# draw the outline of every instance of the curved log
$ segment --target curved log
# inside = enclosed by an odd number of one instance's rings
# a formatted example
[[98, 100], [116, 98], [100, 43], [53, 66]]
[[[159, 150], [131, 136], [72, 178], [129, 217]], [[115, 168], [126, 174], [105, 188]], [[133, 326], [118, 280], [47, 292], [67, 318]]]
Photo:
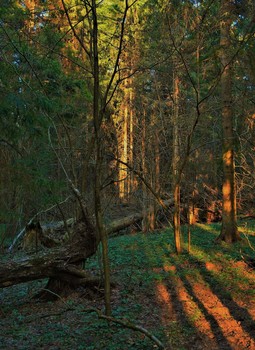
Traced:
[[[45, 237], [41, 237], [42, 248], [38, 249], [34, 246], [34, 251], [27, 254], [20, 252], [14, 256], [10, 254], [10, 257], [7, 261], [1, 262], [0, 271], [0, 288], [2, 288], [28, 281], [46, 278], [50, 278], [48, 286], [53, 288], [60, 283], [71, 285], [84, 284], [88, 276], [85, 271], [79, 267], [86, 259], [95, 254], [99, 243], [95, 228], [88, 220], [81, 220], [73, 224], [72, 230], [73, 232], [69, 240], [58, 246], [53, 246], [45, 244]], [[139, 212], [114, 221], [105, 228], [108, 235], [119, 231], [135, 223], [143, 218], [144, 213]], [[164, 201], [166, 206], [171, 206], [172, 200]], [[42, 233], [40, 230], [39, 235]]]
[[[43, 249], [37, 252], [25, 255], [18, 254], [14, 257], [6, 261], [1, 263], [0, 272], [0, 287], [7, 287], [16, 284], [33, 280], [46, 278], [59, 279], [69, 281], [76, 276], [76, 284], [77, 282], [77, 276], [83, 272], [74, 265], [79, 264], [94, 254], [97, 250], [98, 242], [96, 235], [96, 232], [93, 226], [88, 227], [84, 222], [80, 221], [75, 224], [75, 233], [69, 241], [60, 246], [49, 249]], [[80, 275], [79, 278], [84, 278], [84, 275]]]

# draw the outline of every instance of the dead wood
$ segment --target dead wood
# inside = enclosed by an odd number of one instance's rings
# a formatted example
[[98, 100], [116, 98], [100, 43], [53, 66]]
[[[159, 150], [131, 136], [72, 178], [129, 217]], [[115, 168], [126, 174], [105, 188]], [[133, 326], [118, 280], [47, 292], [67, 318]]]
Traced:
[[128, 328], [132, 330], [140, 332], [146, 336], [156, 344], [159, 349], [165, 349], [165, 347], [161, 341], [154, 335], [145, 328], [130, 321], [126, 319], [118, 319], [114, 317], [105, 315], [99, 310], [95, 308], [93, 308], [85, 310], [85, 312], [96, 312], [98, 316], [98, 318], [107, 320], [109, 324], [109, 322], [115, 323], [120, 325], [123, 327]]
[[[108, 235], [110, 235], [131, 226], [132, 225], [141, 220], [147, 215], [147, 211], [146, 214], [143, 210], [143, 212], [137, 212], [124, 217], [113, 221], [109, 224], [106, 227], [106, 231]], [[173, 200], [172, 199], [168, 199], [168, 200], [161, 201], [164, 203], [164, 208], [167, 208], [173, 204]], [[160, 206], [158, 210], [162, 208]]]
[[[97, 247], [99, 243], [95, 228], [88, 219], [83, 219], [72, 224], [72, 229], [73, 233], [69, 239], [56, 246], [43, 234], [43, 230], [39, 230], [40, 248], [38, 248], [36, 238], [36, 248], [28, 253], [20, 252], [14, 256], [10, 254], [10, 259], [1, 263], [0, 270], [0, 288], [2, 288], [28, 281], [49, 278], [48, 286], [45, 288], [53, 290], [56, 294], [66, 286], [73, 286], [96, 283], [97, 280], [92, 278], [81, 268], [82, 263], [88, 258], [96, 253]], [[108, 235], [119, 231], [135, 223], [143, 218], [144, 213], [136, 213], [114, 221], [105, 228]], [[164, 201], [167, 206], [171, 205], [172, 200]], [[36, 229], [40, 226], [35, 225]]]
[[33, 280], [47, 278], [66, 281], [73, 284], [77, 284], [79, 280], [84, 280], [85, 276], [82, 271], [77, 266], [96, 252], [98, 244], [95, 228], [90, 224], [79, 221], [74, 225], [75, 233], [70, 241], [63, 243], [63, 245], [49, 249], [44, 249], [24, 256], [19, 254], [2, 263], [0, 269], [0, 287], [7, 287], [16, 284]]

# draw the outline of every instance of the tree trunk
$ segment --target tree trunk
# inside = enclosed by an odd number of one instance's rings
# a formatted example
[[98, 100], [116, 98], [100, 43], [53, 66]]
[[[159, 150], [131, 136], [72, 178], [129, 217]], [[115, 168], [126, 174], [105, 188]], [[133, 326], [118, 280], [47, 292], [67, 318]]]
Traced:
[[180, 157], [179, 122], [179, 87], [180, 81], [178, 77], [174, 71], [173, 84], [174, 91], [173, 98], [173, 156], [172, 160], [173, 180], [173, 186], [174, 206], [173, 225], [174, 229], [175, 245], [176, 253], [179, 254], [182, 252], [181, 239], [180, 211]]
[[83, 221], [79, 221], [74, 224], [74, 234], [69, 241], [60, 246], [49, 249], [46, 248], [37, 252], [20, 257], [10, 259], [6, 262], [1, 264], [0, 273], [0, 287], [7, 287], [16, 284], [33, 280], [47, 278], [65, 281], [73, 284], [77, 284], [85, 277], [81, 270], [76, 266], [94, 254], [95, 254], [99, 242], [97, 238], [94, 226]]
[[92, 34], [93, 72], [93, 81], [94, 85], [93, 98], [93, 117], [95, 129], [96, 146], [95, 193], [95, 211], [97, 232], [100, 238], [102, 246], [102, 256], [104, 276], [104, 285], [105, 307], [105, 312], [107, 316], [111, 316], [111, 306], [110, 299], [111, 295], [110, 284], [110, 267], [108, 253], [108, 238], [103, 223], [103, 216], [101, 202], [101, 187], [102, 165], [102, 155], [101, 124], [104, 116], [100, 110], [100, 81], [98, 42], [98, 32], [97, 9], [97, 5], [95, 0], [92, 0], [92, 14], [93, 30]]
[[221, 34], [220, 43], [221, 49], [220, 54], [221, 62], [223, 69], [221, 80], [222, 108], [223, 138], [223, 185], [222, 189], [223, 193], [223, 199], [222, 226], [220, 235], [217, 240], [223, 240], [228, 243], [232, 243], [240, 239], [237, 227], [236, 200], [235, 177], [234, 150], [233, 117], [232, 102], [232, 65], [231, 44], [230, 33], [233, 20], [232, 11], [231, 7], [233, 6], [229, 0], [222, 0], [221, 5], [221, 12], [222, 16], [221, 25]]
[[[90, 283], [91, 279], [85, 271], [80, 268], [81, 264], [88, 258], [95, 254], [99, 243], [95, 227], [87, 221], [81, 220], [73, 224], [73, 234], [69, 241], [60, 246], [51, 248], [46, 248], [30, 254], [24, 255], [20, 255], [16, 258], [11, 257], [6, 262], [2, 262], [0, 268], [0, 288], [8, 287], [12, 285], [39, 279], [50, 278], [47, 287], [51, 289], [52, 293], [59, 294], [59, 287], [72, 286]], [[143, 213], [136, 212], [136, 213], [112, 222], [109, 226], [104, 228], [105, 234], [109, 235], [130, 226], [143, 218]], [[162, 201], [165, 207], [173, 204], [173, 200], [169, 199], [170, 200]]]

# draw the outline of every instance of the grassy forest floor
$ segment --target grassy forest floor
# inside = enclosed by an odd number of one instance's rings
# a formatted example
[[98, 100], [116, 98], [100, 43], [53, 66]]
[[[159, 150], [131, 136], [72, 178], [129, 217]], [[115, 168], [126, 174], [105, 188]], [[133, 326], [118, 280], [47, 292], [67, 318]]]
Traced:
[[[192, 349], [231, 350], [255, 349], [255, 270], [244, 261], [242, 256], [249, 256], [255, 258], [255, 221], [240, 224], [243, 241], [232, 246], [224, 244], [216, 245], [214, 241], [220, 231], [220, 224], [206, 225], [198, 224], [192, 227], [191, 237], [192, 245], [190, 254], [179, 256], [174, 255], [173, 235], [171, 230], [158, 231], [150, 234], [137, 234], [121, 236], [110, 239], [110, 256], [114, 286], [112, 293], [113, 316], [117, 318], [126, 318], [146, 328], [163, 342], [166, 349], [181, 350]], [[157, 348], [156, 344], [142, 334], [98, 318], [96, 313], [86, 311], [92, 307], [103, 309], [103, 297], [102, 290], [86, 290], [81, 288], [68, 297], [63, 297], [54, 302], [43, 302], [32, 298], [45, 284], [45, 280], [23, 284], [0, 290], [0, 349], [44, 349], [50, 350], [65, 349], [148, 350]], [[98, 256], [90, 260], [88, 266], [95, 274], [99, 273]], [[184, 227], [184, 242], [186, 242], [186, 228]]]

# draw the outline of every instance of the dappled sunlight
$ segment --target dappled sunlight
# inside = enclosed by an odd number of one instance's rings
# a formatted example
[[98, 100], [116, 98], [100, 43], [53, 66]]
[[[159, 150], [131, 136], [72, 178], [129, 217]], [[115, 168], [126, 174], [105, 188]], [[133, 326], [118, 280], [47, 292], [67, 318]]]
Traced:
[[[144, 266], [150, 267], [152, 282], [154, 286], [154, 296], [158, 311], [155, 315], [163, 326], [165, 336], [171, 344], [175, 342], [176, 331], [180, 337], [184, 329], [193, 333], [195, 341], [190, 339], [195, 349], [197, 343], [213, 350], [221, 348], [228, 350], [243, 350], [247, 348], [255, 348], [255, 344], [252, 336], [253, 332], [251, 328], [255, 320], [255, 306], [252, 302], [253, 294], [249, 291], [254, 285], [254, 276], [243, 261], [236, 260], [232, 250], [227, 247], [222, 249], [207, 242], [205, 235], [218, 234], [217, 226], [212, 225], [196, 224], [198, 230], [194, 238], [200, 243], [193, 246], [188, 257], [176, 255], [168, 239], [161, 239], [164, 236], [144, 235], [136, 248], [143, 251], [143, 262]], [[243, 294], [247, 291], [247, 299]]]
[[[203, 316], [193, 299], [189, 294], [182, 281], [179, 278], [174, 285], [174, 290], [172, 290], [172, 296], [170, 290], [168, 286], [161, 282], [156, 284], [156, 296], [158, 301], [161, 306], [161, 310], [162, 322], [165, 324], [169, 323], [176, 316], [176, 312], [181, 312], [177, 309], [181, 309], [183, 314], [182, 320], [186, 319], [190, 322], [195, 324], [197, 330], [205, 335], [212, 333], [212, 330], [210, 324]], [[199, 319], [203, 318], [203, 322], [199, 323], [195, 322], [197, 318]]]
[[161, 319], [163, 324], [167, 325], [170, 321], [175, 319], [176, 315], [173, 308], [174, 302], [172, 299], [172, 297], [168, 291], [168, 289], [164, 283], [160, 282], [159, 281], [156, 285], [156, 297], [158, 302], [161, 306]]
[[[233, 209], [233, 204], [231, 200], [231, 192], [232, 190], [230, 181], [227, 179], [225, 179], [225, 182], [223, 184], [223, 190], [222, 188], [223, 194], [223, 211], [226, 213], [230, 213]], [[225, 163], [228, 164], [228, 162]]]
[[[182, 303], [183, 309], [185, 312], [187, 317], [190, 321], [194, 323], [198, 331], [206, 335], [213, 332], [210, 324], [204, 317], [202, 312], [195, 301], [194, 301], [192, 296], [189, 293], [183, 282], [179, 279], [176, 289], [178, 300]], [[197, 322], [197, 321], [202, 319], [203, 321], [201, 322]]]
[[244, 234], [247, 235], [255, 236], [255, 229], [254, 227], [250, 228], [246, 227], [248, 226], [243, 227], [245, 226], [238, 226], [238, 230], [239, 232]]
[[[221, 293], [218, 295], [218, 289], [210, 286], [206, 277], [198, 269], [195, 275], [191, 274], [186, 274], [181, 278], [182, 267], [177, 265], [170, 264], [166, 262], [163, 266], [163, 271], [176, 274], [169, 274], [169, 280], [157, 282], [155, 286], [156, 292], [156, 298], [161, 307], [161, 315], [162, 323], [166, 325], [173, 321], [174, 317], [178, 318], [178, 315], [183, 314], [182, 319], [176, 322], [182, 322], [185, 318], [189, 324], [194, 326], [197, 331], [207, 339], [210, 344], [211, 348], [219, 346], [221, 341], [227, 349], [239, 350], [247, 348], [251, 349], [255, 348], [255, 343], [252, 337], [249, 333], [249, 328], [245, 328], [240, 321], [243, 317], [249, 317], [251, 324], [255, 319], [255, 302], [253, 309], [245, 311], [247, 306], [237, 298], [226, 300], [221, 298]], [[222, 271], [222, 266], [211, 262], [205, 262], [204, 266], [207, 272], [216, 276]], [[201, 263], [198, 262], [198, 268]], [[222, 285], [223, 290], [226, 288]]]
[[206, 224], [196, 223], [195, 226], [199, 228], [208, 232], [210, 232], [214, 234], [219, 234], [219, 230], [215, 229], [213, 226]]
[[167, 290], [167, 287], [162, 283], [158, 283], [156, 287], [158, 300], [161, 302], [165, 303], [166, 304], [170, 304], [171, 300], [170, 295]]
[[[210, 315], [214, 318], [220, 328], [222, 333], [228, 341], [233, 347], [233, 349], [239, 349], [244, 347], [248, 345], [252, 348], [254, 348], [255, 344], [250, 335], [242, 328], [241, 323], [233, 318], [229, 309], [225, 306], [223, 304], [219, 298], [213, 293], [209, 287], [196, 283], [194, 284], [191, 278], [187, 276], [188, 281], [193, 284], [192, 285], [193, 292], [195, 296], [202, 304], [208, 313]], [[240, 343], [240, 336], [241, 338], [244, 343]]]
[[250, 318], [255, 322], [255, 300], [252, 302], [249, 301], [249, 307], [247, 307], [247, 302], [239, 299], [238, 296], [237, 297], [233, 297], [234, 302], [238, 305], [239, 308], [245, 309]]
[[165, 272], [176, 272], [177, 270], [176, 266], [174, 265], [172, 265], [164, 264], [163, 268]]
[[226, 265], [222, 266], [221, 263], [221, 259], [224, 258], [217, 253], [215, 255], [216, 262], [206, 261], [204, 257], [205, 251], [206, 250], [196, 248], [196, 249], [192, 251], [190, 255], [195, 259], [197, 264], [204, 266], [208, 272], [212, 273], [216, 279], [218, 279], [217, 275], [221, 272], [227, 273], [226, 267], [234, 267], [228, 271], [230, 281], [234, 282], [241, 290], [243, 286], [238, 283], [238, 279], [242, 278], [246, 280], [247, 284], [251, 283], [253, 285], [255, 282], [255, 276], [246, 270], [246, 266], [245, 262], [241, 261], [229, 261], [227, 266]]
[[205, 262], [205, 267], [208, 271], [219, 272], [222, 270], [222, 267], [213, 263], [209, 262]]

